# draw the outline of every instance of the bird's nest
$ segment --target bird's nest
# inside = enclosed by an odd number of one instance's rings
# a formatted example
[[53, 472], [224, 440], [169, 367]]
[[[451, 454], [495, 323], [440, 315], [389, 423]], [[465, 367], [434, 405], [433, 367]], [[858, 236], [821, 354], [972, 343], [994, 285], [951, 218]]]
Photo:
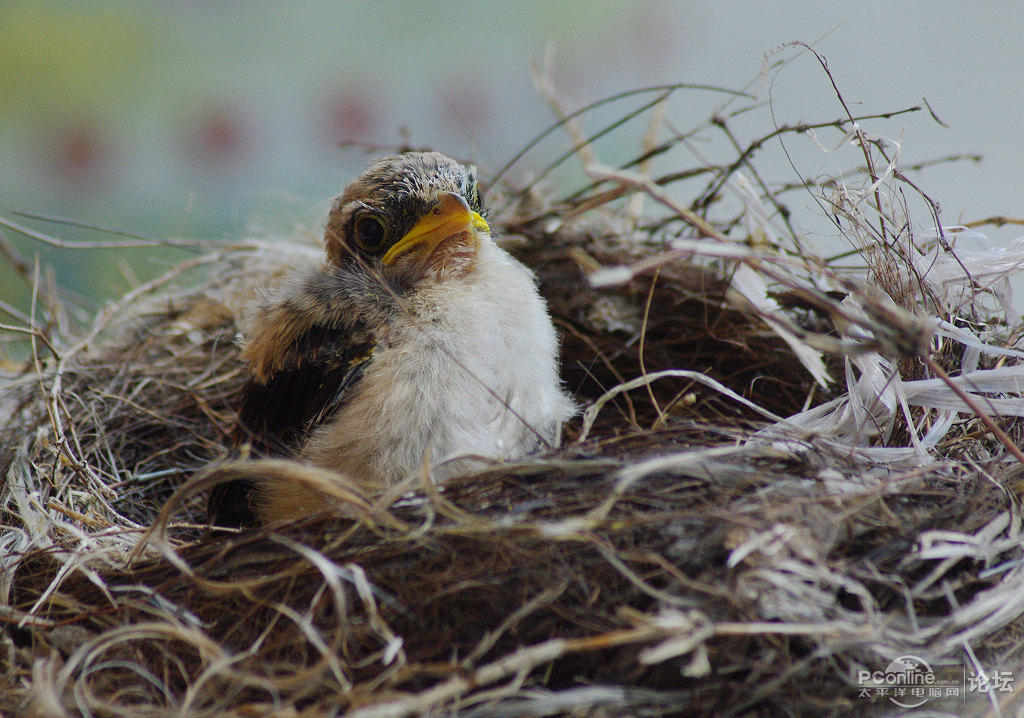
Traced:
[[[211, 534], [200, 526], [208, 483], [246, 468], [228, 447], [244, 373], [238, 359], [238, 318], [248, 296], [305, 247], [282, 241], [250, 241], [215, 247], [134, 291], [73, 336], [59, 332], [57, 300], [39, 301], [30, 362], [6, 375], [0, 396], [0, 562], [0, 711], [61, 715], [325, 713], [389, 716], [458, 711], [473, 715], [546, 715], [586, 709], [612, 714], [888, 711], [899, 707], [857, 676], [908, 655], [929, 664], [937, 682], [1020, 668], [1024, 581], [1021, 517], [1024, 356], [1006, 278], [1024, 258], [1024, 246], [985, 250], [976, 232], [914, 224], [907, 199], [918, 186], [899, 169], [895, 145], [846, 116], [820, 125], [845, 136], [867, 168], [828, 180], [780, 188], [763, 181], [754, 162], [764, 137], [721, 164], [678, 162], [671, 175], [652, 176], [647, 163], [658, 154], [685, 156], [682, 132], [615, 170], [597, 163], [590, 142], [577, 142], [587, 177], [582, 189], [561, 199], [551, 187], [496, 191], [491, 220], [515, 254], [536, 270], [561, 336], [563, 377], [584, 410], [566, 426], [562, 447], [436, 487], [423, 477], [366, 508], [339, 500], [340, 513], [243, 533]], [[795, 191], [822, 202], [861, 258], [826, 261], [788, 222]], [[954, 698], [928, 696], [930, 708], [1000, 710], [1014, 691], [966, 691]], [[262, 469], [318, 483], [323, 472], [279, 461]], [[719, 114], [702, 131], [729, 135], [729, 115]], [[687, 198], [675, 182], [694, 177], [707, 184]], [[809, 126], [775, 127], [772, 138], [795, 137]]]

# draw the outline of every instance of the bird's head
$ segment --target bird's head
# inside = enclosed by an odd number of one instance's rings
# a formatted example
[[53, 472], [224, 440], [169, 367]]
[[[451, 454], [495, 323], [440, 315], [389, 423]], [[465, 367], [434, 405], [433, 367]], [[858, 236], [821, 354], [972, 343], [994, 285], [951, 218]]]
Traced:
[[465, 166], [439, 153], [417, 152], [391, 156], [377, 161], [350, 183], [333, 205], [326, 224], [325, 240], [328, 259], [337, 266], [362, 266], [377, 270], [399, 285], [413, 285], [424, 279], [436, 281], [463, 276], [475, 266], [483, 234], [490, 236], [474, 166]]

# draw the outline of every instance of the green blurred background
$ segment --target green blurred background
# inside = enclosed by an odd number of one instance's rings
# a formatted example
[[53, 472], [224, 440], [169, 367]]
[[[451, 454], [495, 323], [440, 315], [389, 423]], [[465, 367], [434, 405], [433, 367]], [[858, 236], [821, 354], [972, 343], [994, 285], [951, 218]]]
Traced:
[[[787, 40], [818, 40], [855, 112], [891, 110], [928, 99], [949, 129], [922, 117], [894, 122], [893, 135], [906, 123], [904, 160], [911, 162], [968, 151], [988, 155], [985, 164], [942, 167], [929, 171], [926, 184], [943, 205], [946, 223], [994, 214], [1021, 214], [1018, 173], [1024, 158], [1019, 136], [1024, 104], [1022, 56], [1017, 51], [1024, 6], [944, 1], [821, 6], [813, 3], [615, 2], [381, 2], [286, 3], [201, 2], [99, 3], [6, 2], [0, 9], [0, 215], [68, 240], [111, 239], [109, 234], [19, 217], [16, 212], [60, 217], [153, 236], [228, 238], [316, 225], [326, 201], [368, 160], [367, 149], [343, 143], [428, 146], [477, 163], [486, 177], [553, 119], [531, 82], [531, 71], [549, 41], [555, 50], [555, 77], [571, 108], [623, 89], [663, 82], [690, 81], [742, 88], [757, 77], [764, 54]], [[182, 257], [178, 251], [73, 252], [45, 247], [5, 228], [2, 235], [26, 257], [53, 266], [57, 283], [97, 304]], [[838, 116], [832, 91], [819, 68], [805, 58], [784, 69], [771, 87], [778, 121], [825, 120]], [[682, 125], [704, 121], [723, 98], [692, 93], [673, 100], [672, 120]], [[26, 309], [29, 290], [7, 267], [0, 267], [0, 300]], [[569, 145], [564, 135], [552, 139], [516, 167], [515, 177], [541, 165]], [[603, 142], [604, 160], [613, 161], [634, 146], [642, 124]], [[801, 168], [807, 174], [838, 169], [838, 160], [819, 154]], [[750, 120], [753, 134], [771, 131], [768, 111]], [[780, 153], [773, 161], [781, 178], [794, 178]]]

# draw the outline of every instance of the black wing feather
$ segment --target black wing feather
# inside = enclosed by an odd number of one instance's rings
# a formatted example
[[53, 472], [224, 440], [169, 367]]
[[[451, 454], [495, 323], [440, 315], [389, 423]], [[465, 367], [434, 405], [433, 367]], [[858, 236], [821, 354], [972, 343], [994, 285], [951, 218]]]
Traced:
[[360, 377], [372, 350], [372, 344], [365, 339], [320, 326], [314, 326], [297, 340], [288, 355], [293, 358], [264, 383], [251, 378], [245, 388], [239, 415], [240, 440], [250, 442], [261, 452], [276, 455], [290, 455], [316, 426], [328, 420], [343, 403], [344, 396]]
[[[349, 391], [358, 381], [369, 362], [373, 346], [363, 332], [340, 333], [335, 329], [317, 325], [299, 337], [288, 352], [290, 360], [264, 383], [251, 378], [244, 387], [235, 440], [239, 443], [249, 443], [262, 455], [291, 456], [315, 428], [330, 419], [343, 404]], [[250, 480], [234, 480], [216, 486], [211, 492], [208, 504], [208, 519], [212, 525], [239, 527], [255, 523], [256, 516], [253, 504], [255, 484]]]

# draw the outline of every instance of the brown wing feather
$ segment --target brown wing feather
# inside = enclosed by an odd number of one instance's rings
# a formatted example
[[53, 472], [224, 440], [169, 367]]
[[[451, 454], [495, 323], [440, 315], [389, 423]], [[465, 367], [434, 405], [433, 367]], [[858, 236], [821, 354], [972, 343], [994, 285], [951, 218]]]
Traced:
[[[263, 382], [251, 377], [244, 388], [235, 435], [236, 443], [250, 443], [261, 455], [291, 456], [315, 428], [329, 419], [340, 408], [370, 360], [373, 346], [363, 332], [340, 333], [334, 329], [316, 325], [300, 336], [288, 351], [289, 362]], [[213, 487], [208, 502], [208, 521], [217, 526], [241, 527], [255, 522], [254, 494], [255, 484], [249, 480], [235, 480]]]

